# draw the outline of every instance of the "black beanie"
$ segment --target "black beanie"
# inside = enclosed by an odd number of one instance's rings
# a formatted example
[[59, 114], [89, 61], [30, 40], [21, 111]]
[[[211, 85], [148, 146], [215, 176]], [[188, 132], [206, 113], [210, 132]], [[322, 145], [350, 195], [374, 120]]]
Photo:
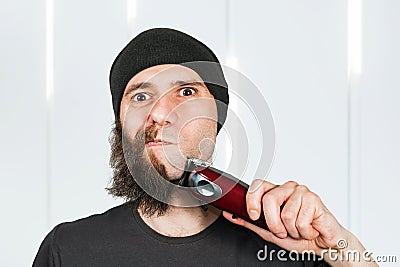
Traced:
[[[165, 28], [154, 28], [141, 33], [131, 40], [117, 56], [111, 68], [109, 80], [115, 119], [119, 121], [120, 109], [120, 105], [126, 86], [132, 77], [141, 71], [150, 67], [163, 64], [179, 64], [190, 68], [197, 72], [204, 81], [208, 89], [216, 101], [218, 116], [217, 132], [218, 133], [226, 119], [227, 111], [227, 107], [229, 102], [228, 87], [222, 69], [216, 56], [207, 46], [198, 40], [182, 32], [176, 30]], [[202, 62], [212, 62], [218, 64], [202, 64]]]

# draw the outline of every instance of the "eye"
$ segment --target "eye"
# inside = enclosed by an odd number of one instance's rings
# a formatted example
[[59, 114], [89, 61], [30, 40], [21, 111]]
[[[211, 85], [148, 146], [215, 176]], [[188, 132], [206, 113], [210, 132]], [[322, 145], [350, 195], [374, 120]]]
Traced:
[[138, 93], [136, 94], [132, 97], [133, 102], [134, 101], [137, 102], [142, 102], [149, 99], [150, 97], [151, 96], [146, 93]]
[[179, 90], [179, 95], [182, 96], [188, 96], [193, 95], [196, 91], [195, 89], [188, 87], [186, 87]]

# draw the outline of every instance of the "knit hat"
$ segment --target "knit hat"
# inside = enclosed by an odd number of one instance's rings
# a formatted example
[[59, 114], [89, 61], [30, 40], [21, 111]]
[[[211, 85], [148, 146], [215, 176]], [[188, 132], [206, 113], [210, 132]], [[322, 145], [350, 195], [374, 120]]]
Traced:
[[[132, 77], [141, 71], [150, 67], [163, 64], [179, 64], [193, 69], [203, 80], [216, 101], [218, 116], [217, 132], [218, 133], [226, 119], [227, 111], [227, 107], [229, 102], [228, 87], [222, 69], [216, 56], [207, 46], [198, 40], [182, 32], [167, 28], [154, 28], [145, 31], [133, 38], [118, 55], [112, 65], [109, 78], [113, 107], [116, 120], [119, 120], [120, 110], [120, 105], [126, 86]], [[217, 64], [202, 64], [205, 62], [211, 62]]]

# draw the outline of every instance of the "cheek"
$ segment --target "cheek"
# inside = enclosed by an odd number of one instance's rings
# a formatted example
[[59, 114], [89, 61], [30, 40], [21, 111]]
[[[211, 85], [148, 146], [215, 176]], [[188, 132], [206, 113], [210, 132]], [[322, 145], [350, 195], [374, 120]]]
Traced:
[[217, 114], [215, 101], [211, 98], [203, 98], [185, 102], [177, 108], [177, 111], [180, 115], [180, 120], [178, 140], [179, 147], [182, 154], [207, 160], [211, 158], [214, 151], [217, 127]]
[[145, 126], [145, 122], [148, 114], [148, 110], [141, 110], [125, 109], [125, 111], [124, 116], [121, 116], [121, 120], [124, 130], [129, 136], [129, 137], [133, 139], [139, 131], [144, 130]]
[[214, 120], [210, 119], [202, 118], [198, 118], [187, 123], [185, 127], [183, 127], [178, 137], [178, 142], [180, 150], [186, 155], [193, 157], [199, 158], [205, 160], [211, 159], [215, 147], [216, 135], [216, 124]]
[[217, 123], [217, 111], [215, 102], [213, 98], [201, 98], [199, 99], [191, 100], [184, 102], [177, 106], [174, 110], [179, 116], [179, 120], [176, 126], [180, 127], [180, 129], [193, 127], [197, 128], [201, 126], [205, 126], [208, 128], [216, 127]]

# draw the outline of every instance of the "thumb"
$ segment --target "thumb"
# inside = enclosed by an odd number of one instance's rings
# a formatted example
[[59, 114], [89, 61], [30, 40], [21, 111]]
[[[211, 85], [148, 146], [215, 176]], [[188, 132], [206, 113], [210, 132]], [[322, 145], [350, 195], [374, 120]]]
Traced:
[[223, 216], [229, 221], [237, 225], [239, 225], [248, 229], [254, 232], [264, 239], [265, 240], [274, 243], [279, 240], [283, 240], [276, 236], [271, 232], [265, 229], [259, 227], [241, 218], [237, 217], [233, 214], [226, 211], [223, 211]]
[[223, 216], [229, 221], [233, 223], [244, 227], [254, 232], [260, 236], [264, 240], [275, 244], [287, 250], [294, 250], [300, 253], [304, 251], [304, 245], [302, 241], [294, 239], [289, 236], [285, 238], [280, 238], [276, 236], [271, 232], [265, 229], [259, 227], [253, 224], [235, 216], [233, 214], [223, 210]]

